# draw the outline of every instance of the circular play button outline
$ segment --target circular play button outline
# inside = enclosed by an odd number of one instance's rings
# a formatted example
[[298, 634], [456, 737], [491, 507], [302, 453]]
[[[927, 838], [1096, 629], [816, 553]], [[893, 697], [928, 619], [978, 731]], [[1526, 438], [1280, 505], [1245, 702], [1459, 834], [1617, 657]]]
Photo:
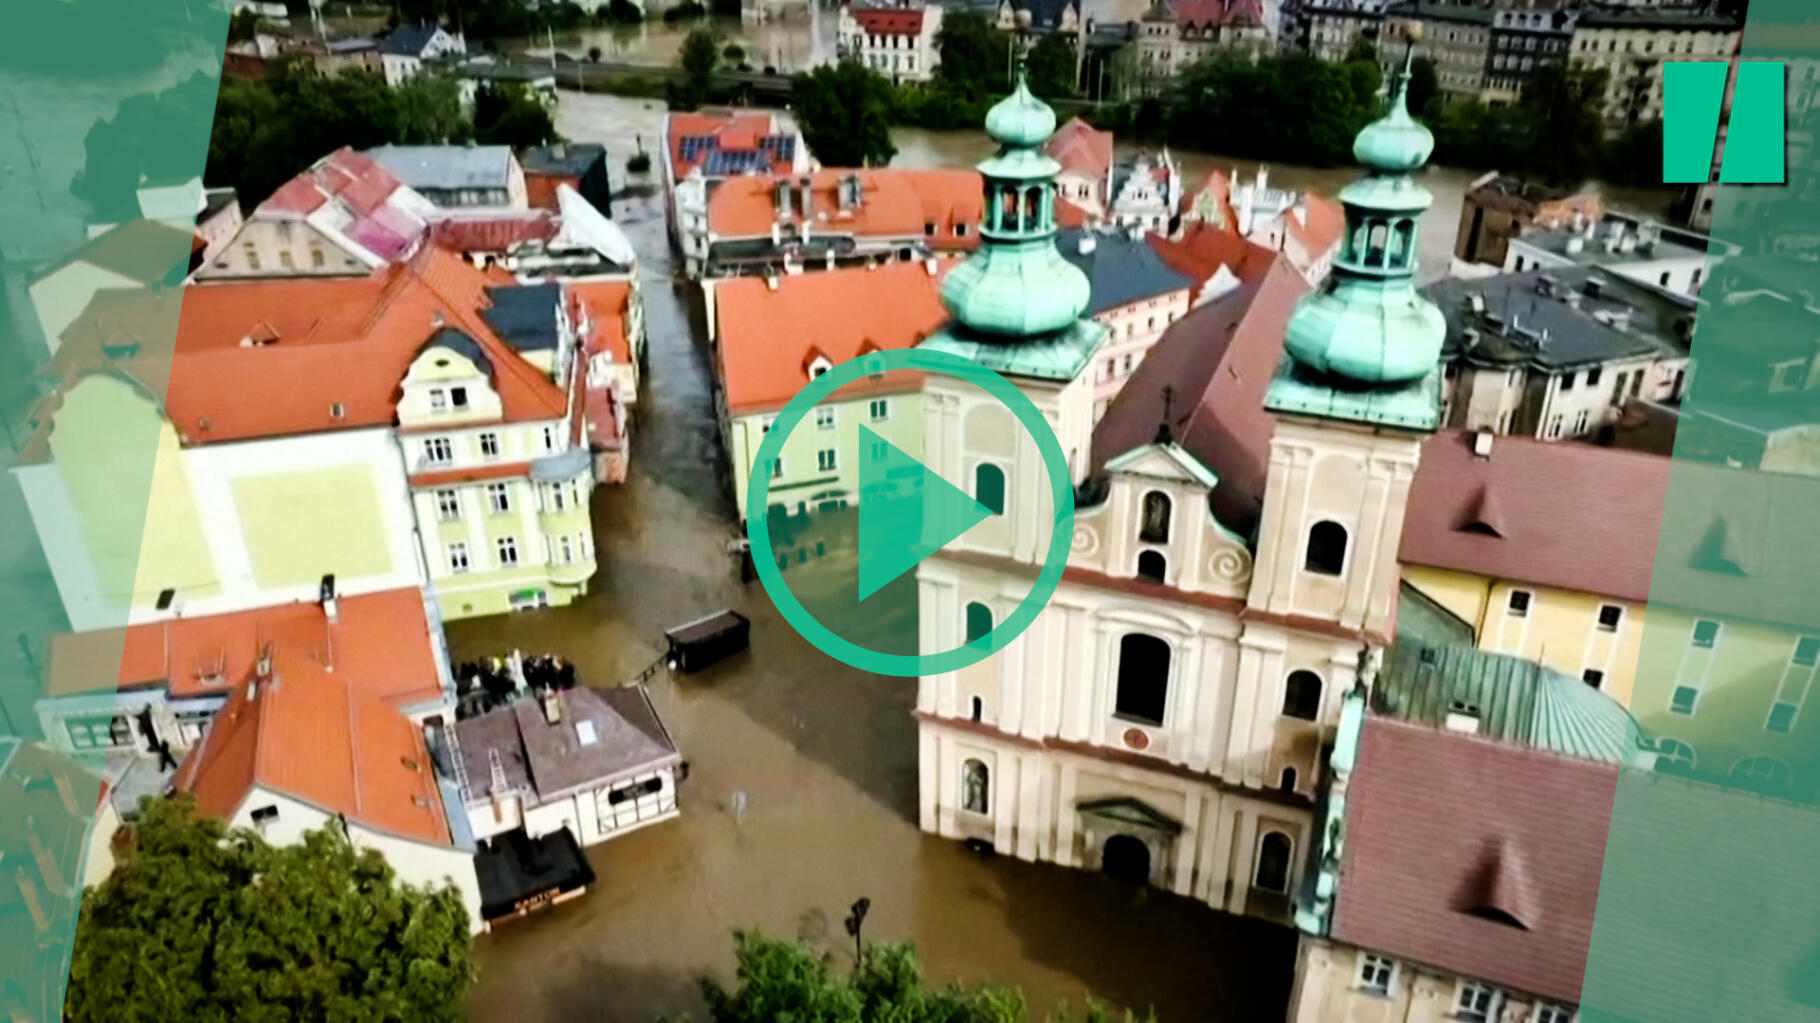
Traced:
[[[857, 668], [879, 674], [909, 677], [946, 673], [964, 668], [1003, 648], [1032, 624], [1060, 584], [1072, 543], [1074, 496], [1067, 460], [1059, 442], [1043, 414], [1025, 394], [998, 373], [970, 359], [929, 349], [914, 348], [870, 353], [830, 369], [801, 389], [781, 410], [760, 443], [748, 474], [747, 529], [754, 567], [774, 605], [789, 624], [824, 653]], [[1033, 586], [1015, 610], [980, 638], [938, 653], [900, 654], [873, 650], [845, 638], [827, 627], [796, 598], [779, 570], [768, 527], [770, 472], [762, 470], [779, 456], [785, 440], [817, 404], [848, 384], [893, 370], [946, 374], [979, 387], [1011, 412], [1038, 447], [1052, 488], [1054, 519], [1049, 548]]]

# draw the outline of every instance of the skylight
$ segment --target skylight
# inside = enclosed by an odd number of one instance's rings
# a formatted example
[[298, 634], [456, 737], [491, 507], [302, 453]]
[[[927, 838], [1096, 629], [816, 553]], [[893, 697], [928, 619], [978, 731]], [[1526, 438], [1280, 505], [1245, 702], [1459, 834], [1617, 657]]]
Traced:
[[593, 721], [582, 720], [576, 723], [576, 729], [579, 742], [581, 746], [589, 746], [594, 744], [599, 740]]

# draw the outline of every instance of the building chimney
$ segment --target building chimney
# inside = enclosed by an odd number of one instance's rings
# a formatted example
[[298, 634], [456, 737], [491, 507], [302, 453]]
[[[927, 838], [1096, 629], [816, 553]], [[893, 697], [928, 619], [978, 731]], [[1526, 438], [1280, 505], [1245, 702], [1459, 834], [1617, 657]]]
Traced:
[[809, 234], [809, 227], [814, 215], [813, 202], [812, 179], [806, 175], [800, 179], [800, 201], [802, 228], [802, 237], [807, 241]]
[[1473, 454], [1479, 458], [1489, 458], [1492, 452], [1494, 437], [1493, 431], [1487, 430], [1482, 430], [1475, 433], [1473, 440]]
[[546, 691], [541, 698], [546, 722], [552, 725], [559, 724], [562, 719], [562, 705], [560, 693], [553, 689]]
[[1090, 254], [1094, 251], [1096, 244], [1096, 240], [1090, 232], [1083, 232], [1078, 239], [1078, 250], [1082, 255]]
[[338, 621], [338, 603], [335, 584], [335, 578], [333, 574], [325, 574], [321, 579], [319, 591], [319, 600], [328, 621], [332, 623]]
[[1445, 720], [1445, 728], [1450, 731], [1468, 734], [1477, 734], [1480, 730], [1480, 715], [1478, 706], [1463, 701], [1455, 700], [1451, 705]]

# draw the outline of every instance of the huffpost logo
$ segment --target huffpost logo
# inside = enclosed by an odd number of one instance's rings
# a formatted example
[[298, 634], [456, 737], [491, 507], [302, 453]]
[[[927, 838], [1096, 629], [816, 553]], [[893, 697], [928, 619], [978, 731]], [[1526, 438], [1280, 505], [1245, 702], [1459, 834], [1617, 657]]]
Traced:
[[[1738, 64], [1718, 181], [1727, 184], [1782, 184], [1785, 180], [1785, 68], [1782, 63], [1753, 61]], [[1664, 65], [1664, 183], [1704, 183], [1710, 180], [1715, 146], [1719, 136], [1729, 64], [1724, 62], [1675, 61]]]

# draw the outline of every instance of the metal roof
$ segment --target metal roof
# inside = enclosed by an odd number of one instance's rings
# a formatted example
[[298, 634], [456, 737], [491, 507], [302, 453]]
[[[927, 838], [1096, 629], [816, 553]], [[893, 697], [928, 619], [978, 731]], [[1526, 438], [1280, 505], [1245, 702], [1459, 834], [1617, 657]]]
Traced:
[[1197, 282], [1169, 267], [1143, 237], [1133, 237], [1129, 232], [1070, 229], [1059, 233], [1057, 244], [1063, 256], [1087, 276], [1090, 286], [1090, 298], [1086, 313], [1091, 316], [1136, 302], [1192, 288]]
[[1372, 709], [1378, 713], [1421, 724], [1444, 725], [1455, 712], [1476, 715], [1479, 735], [1584, 759], [1621, 764], [1653, 764], [1655, 755], [1643, 746], [1641, 730], [1627, 710], [1593, 686], [1527, 660], [1463, 645], [1430, 644], [1403, 638], [1392, 646], [1372, 693]]
[[414, 146], [382, 145], [366, 152], [409, 187], [419, 191], [445, 191], [465, 189], [508, 188], [513, 157], [510, 147], [504, 146], [423, 145]]
[[1530, 365], [1551, 370], [1598, 364], [1630, 358], [1687, 356], [1692, 318], [1697, 306], [1692, 299], [1657, 291], [1591, 266], [1573, 266], [1516, 274], [1502, 274], [1480, 279], [1447, 279], [1428, 284], [1423, 293], [1440, 308], [1448, 326], [1442, 357], [1483, 365]]
[[481, 311], [482, 317], [496, 334], [521, 353], [536, 350], [554, 350], [559, 346], [558, 313], [561, 303], [561, 287], [553, 282], [518, 286], [490, 287], [486, 289], [491, 306]]

